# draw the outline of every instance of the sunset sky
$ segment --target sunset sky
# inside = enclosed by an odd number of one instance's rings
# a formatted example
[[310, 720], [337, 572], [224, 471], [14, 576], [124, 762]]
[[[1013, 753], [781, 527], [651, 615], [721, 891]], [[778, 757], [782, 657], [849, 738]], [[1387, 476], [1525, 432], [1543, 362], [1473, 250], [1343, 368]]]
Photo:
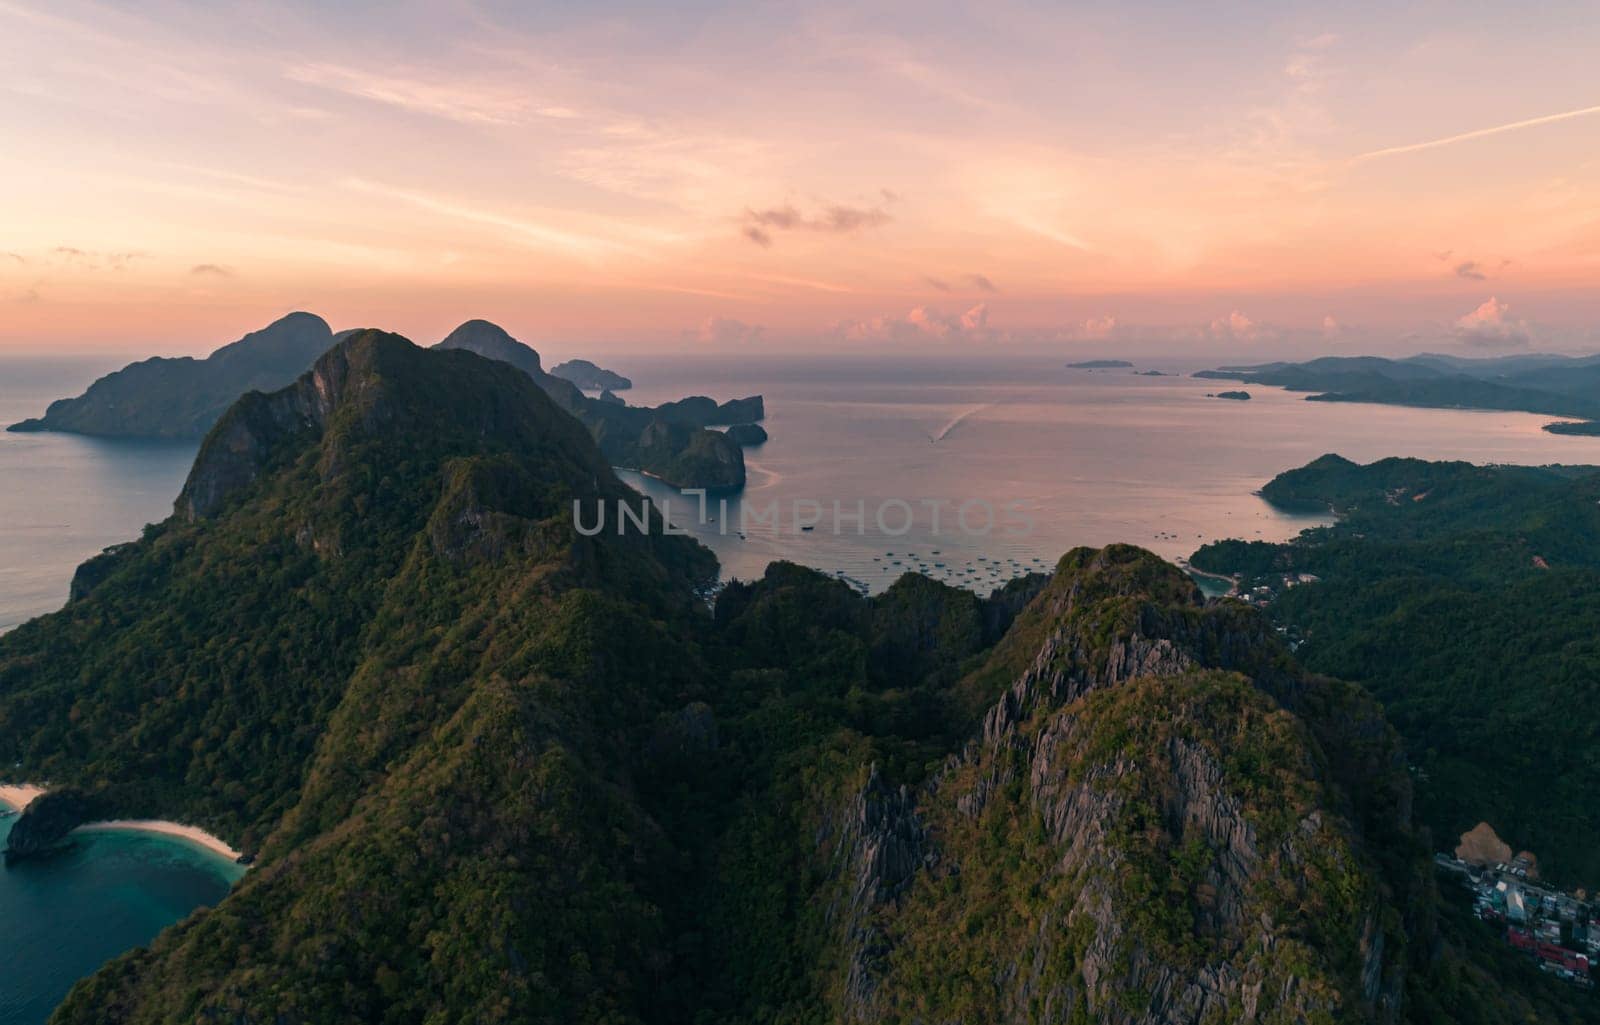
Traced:
[[1220, 351], [1243, 353], [1600, 350], [1600, 19], [1592, 3], [1356, 5], [1312, 4], [711, 3], [338, 5], [0, 3], [0, 348], [15, 351], [203, 352], [297, 307], [320, 313], [336, 327], [381, 325], [430, 343], [466, 317], [484, 316], [557, 351], [1057, 348], [1068, 353]]

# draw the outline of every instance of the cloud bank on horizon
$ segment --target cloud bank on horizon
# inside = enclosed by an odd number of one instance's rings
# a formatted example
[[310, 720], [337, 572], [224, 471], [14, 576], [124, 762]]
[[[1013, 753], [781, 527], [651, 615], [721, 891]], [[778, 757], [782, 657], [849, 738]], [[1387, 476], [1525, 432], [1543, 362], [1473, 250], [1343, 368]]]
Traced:
[[268, 18], [254, 5], [0, 0], [0, 111], [9, 130], [0, 154], [0, 348], [141, 345], [202, 349], [292, 307], [432, 338], [466, 316], [488, 316], [531, 338], [567, 338], [596, 350], [661, 346], [1129, 345], [1155, 351], [1205, 346], [1278, 353], [1452, 345], [1477, 351], [1600, 346], [1600, 32], [1583, 6], [1490, 4], [1442, 24], [1434, 7], [1128, 4], [1116, 10], [1016, 3], [751, 6], [702, 0], [667, 11], [646, 4], [287, 6]]

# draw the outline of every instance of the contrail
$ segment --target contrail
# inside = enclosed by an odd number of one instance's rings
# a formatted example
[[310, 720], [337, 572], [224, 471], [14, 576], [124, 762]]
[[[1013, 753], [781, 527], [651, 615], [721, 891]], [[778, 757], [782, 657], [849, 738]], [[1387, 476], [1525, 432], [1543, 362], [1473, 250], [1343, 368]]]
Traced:
[[1373, 150], [1350, 158], [1352, 164], [1378, 158], [1430, 149], [1526, 128], [1534, 127], [1600, 113], [1600, 106], [1592, 106], [1584, 108], [1547, 115], [1422, 142]]
[[929, 438], [932, 443], [937, 443], [943, 440], [960, 424], [966, 419], [977, 413], [992, 407], [994, 403], [989, 403], [971, 407], [961, 412], [949, 421], [939, 430]]

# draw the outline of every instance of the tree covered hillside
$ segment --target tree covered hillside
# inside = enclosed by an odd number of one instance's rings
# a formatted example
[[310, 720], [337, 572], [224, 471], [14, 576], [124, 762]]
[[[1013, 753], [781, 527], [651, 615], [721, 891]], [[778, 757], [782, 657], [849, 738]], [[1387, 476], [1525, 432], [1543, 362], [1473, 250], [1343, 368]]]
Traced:
[[816, 572], [783, 563], [706, 601], [716, 564], [703, 548], [661, 530], [581, 537], [573, 527], [572, 500], [643, 502], [617, 481], [591, 435], [516, 367], [466, 351], [419, 349], [391, 334], [347, 337], [287, 390], [242, 398], [210, 433], [171, 519], [82, 569], [67, 607], [0, 637], [0, 756], [60, 788], [21, 815], [10, 837], [37, 854], [85, 816], [146, 815], [197, 821], [259, 855], [232, 894], [76, 985], [55, 1023], [488, 1023], [1337, 1022], [1586, 1020], [1582, 999], [1537, 978], [1502, 986], [1482, 953], [1440, 940], [1433, 875], [1409, 820], [1410, 784], [1398, 739], [1363, 690], [1301, 668], [1258, 610], [1203, 599], [1185, 574], [1138, 548], [1074, 549], [1053, 570], [982, 597], [910, 575], [872, 599]]
[[1343, 514], [1340, 522], [1283, 545], [1231, 542], [1205, 546], [1192, 557], [1198, 568], [1273, 582], [1286, 572], [1315, 574], [1320, 582], [1286, 590], [1271, 606], [1272, 617], [1304, 641], [1297, 654], [1311, 668], [1361, 682], [1383, 701], [1418, 770], [1418, 811], [1442, 848], [1482, 819], [1540, 857], [1547, 875], [1592, 888], [1600, 879], [1600, 688], [1600, 471], [1592, 467], [1486, 467], [1389, 459], [1363, 467], [1331, 455], [1275, 479], [1262, 492], [1272, 502], [1328, 506]]

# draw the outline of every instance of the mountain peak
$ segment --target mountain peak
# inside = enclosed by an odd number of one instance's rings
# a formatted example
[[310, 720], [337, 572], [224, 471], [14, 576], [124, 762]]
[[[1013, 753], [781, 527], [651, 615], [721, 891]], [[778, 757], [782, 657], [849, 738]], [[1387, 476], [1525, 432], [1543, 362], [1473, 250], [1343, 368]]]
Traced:
[[519, 341], [498, 325], [484, 319], [470, 319], [460, 325], [432, 348], [439, 349], [464, 349], [485, 357], [509, 363], [537, 379], [543, 373], [539, 353], [531, 347]]
[[578, 476], [596, 480], [609, 476], [609, 468], [583, 427], [561, 411], [528, 376], [470, 351], [421, 349], [400, 335], [364, 328], [346, 336], [291, 385], [272, 394], [247, 393], [224, 414], [203, 444], [176, 506], [180, 515], [189, 520], [210, 518], [267, 470], [291, 461], [321, 441], [316, 473], [326, 484], [361, 462], [365, 472], [382, 472], [382, 466], [369, 465], [374, 450], [433, 452], [479, 448], [521, 450], [556, 448], [562, 462], [580, 467]]

